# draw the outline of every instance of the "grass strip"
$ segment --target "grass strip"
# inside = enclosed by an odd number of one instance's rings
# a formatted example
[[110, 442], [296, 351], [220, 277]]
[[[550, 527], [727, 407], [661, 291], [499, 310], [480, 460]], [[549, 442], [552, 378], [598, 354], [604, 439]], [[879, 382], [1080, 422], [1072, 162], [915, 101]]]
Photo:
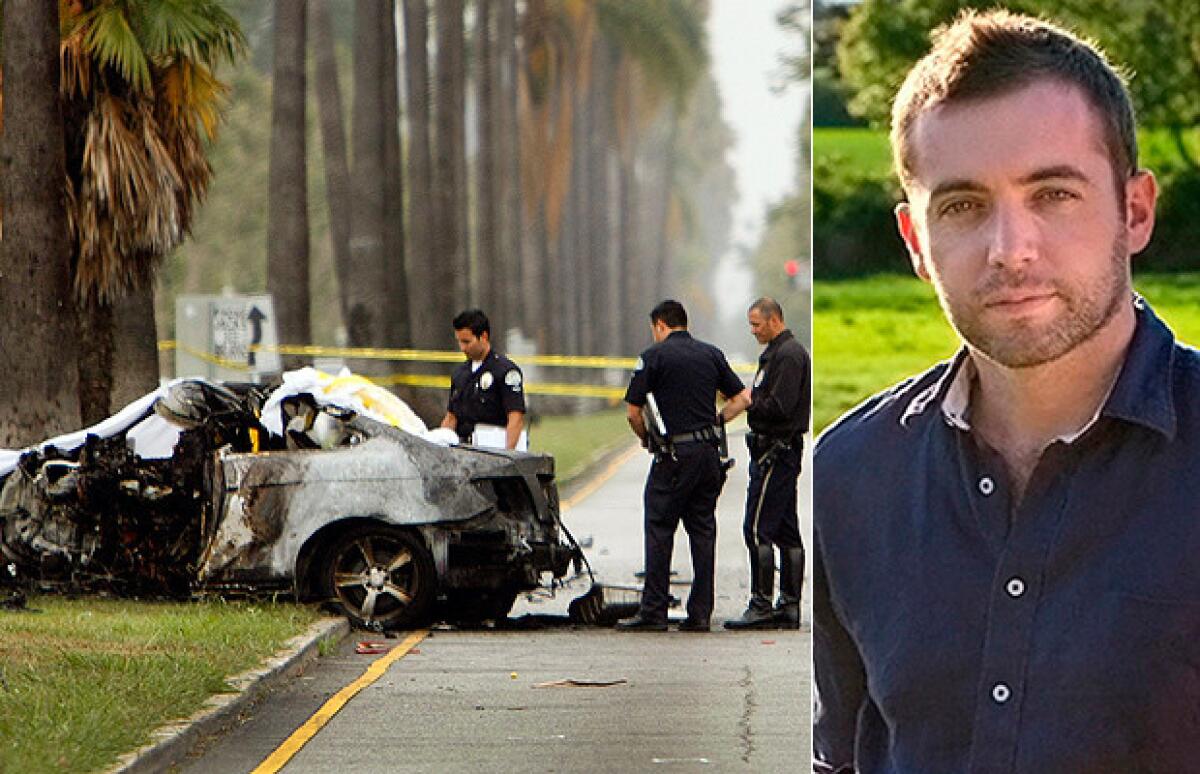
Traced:
[[530, 436], [531, 450], [549, 453], [556, 458], [556, 479], [560, 485], [582, 472], [590, 464], [608, 452], [618, 447], [632, 442], [634, 437], [626, 421], [626, 410], [622, 403], [620, 408], [606, 409], [586, 415], [550, 416], [541, 418], [532, 430]]
[[207, 601], [193, 604], [44, 596], [31, 599], [28, 607], [39, 611], [0, 612], [0, 772], [96, 771], [110, 767], [121, 754], [150, 742], [151, 731], [162, 724], [191, 716], [213, 694], [231, 691], [226, 679], [256, 666], [279, 650], [287, 640], [305, 631], [318, 617], [316, 609], [290, 604]]
[[[879, 275], [860, 279], [819, 281], [814, 288], [814, 391], [813, 395], [814, 429], [819, 433], [840, 415], [868, 397], [952, 355], [958, 346], [958, 339], [945, 320], [932, 287], [915, 278], [898, 275]], [[1143, 274], [1135, 276], [1135, 287], [1175, 332], [1177, 338], [1192, 345], [1200, 343], [1200, 273], [1179, 274]]]

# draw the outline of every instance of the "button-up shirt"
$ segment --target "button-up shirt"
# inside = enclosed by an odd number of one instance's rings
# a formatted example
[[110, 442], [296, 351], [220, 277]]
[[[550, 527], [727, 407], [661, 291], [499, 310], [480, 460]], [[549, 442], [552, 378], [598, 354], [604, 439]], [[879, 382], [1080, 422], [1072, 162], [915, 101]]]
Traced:
[[1137, 298], [1136, 329], [1118, 376], [1095, 419], [1075, 435], [1054, 441], [1043, 451], [1020, 502], [1014, 502], [1002, 457], [978, 438], [947, 396], [969, 359], [965, 353], [860, 405], [820, 438], [815, 453], [814, 655], [816, 672], [814, 766], [817, 771], [904, 772], [1200, 772], [1200, 353], [1176, 343], [1168, 328]]

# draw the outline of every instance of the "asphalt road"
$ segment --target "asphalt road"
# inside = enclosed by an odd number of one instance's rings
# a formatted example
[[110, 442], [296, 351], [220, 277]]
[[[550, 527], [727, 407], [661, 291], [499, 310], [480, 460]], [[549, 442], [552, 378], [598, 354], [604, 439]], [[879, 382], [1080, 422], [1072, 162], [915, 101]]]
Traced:
[[[790, 772], [809, 770], [810, 726], [811, 613], [806, 599], [803, 630], [732, 633], [631, 633], [553, 625], [541, 628], [470, 631], [437, 629], [353, 699], [290, 760], [283, 772], [546, 772], [723, 771]], [[356, 641], [382, 639], [354, 632], [337, 652], [263, 702], [251, 716], [182, 767], [187, 773], [251, 771], [340, 688], [355, 680], [377, 656], [354, 654]], [[641, 566], [641, 490], [649, 458], [639, 451], [616, 463], [601, 486], [574, 502], [563, 517], [569, 528], [584, 543], [599, 581], [632, 585]], [[738, 436], [739, 460], [720, 499], [716, 620], [739, 614], [747, 601], [747, 563], [739, 529], [747, 476], [744, 449]], [[520, 599], [512, 614], [519, 625], [527, 613], [549, 616], [565, 613], [567, 602], [587, 587], [583, 583], [552, 598]], [[691, 571], [682, 530], [676, 545], [677, 594], [685, 598]], [[545, 686], [541, 684], [570, 679], [581, 681], [620, 681], [607, 687]], [[807, 463], [801, 485], [801, 502], [811, 502]]]

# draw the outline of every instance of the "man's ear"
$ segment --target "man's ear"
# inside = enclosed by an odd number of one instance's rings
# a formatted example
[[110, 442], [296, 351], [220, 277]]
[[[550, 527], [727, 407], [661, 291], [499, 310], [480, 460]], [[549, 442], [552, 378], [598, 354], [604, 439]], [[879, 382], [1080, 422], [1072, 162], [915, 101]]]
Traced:
[[899, 232], [907, 248], [914, 273], [923, 280], [929, 282], [931, 278], [926, 262], [926, 258], [922, 249], [912, 213], [910, 204], [905, 201], [896, 206], [894, 211]]
[[1155, 221], [1155, 208], [1158, 190], [1153, 173], [1147, 170], [1140, 170], [1125, 182], [1125, 213], [1128, 244], [1131, 255], [1138, 253], [1146, 247], [1151, 237]]

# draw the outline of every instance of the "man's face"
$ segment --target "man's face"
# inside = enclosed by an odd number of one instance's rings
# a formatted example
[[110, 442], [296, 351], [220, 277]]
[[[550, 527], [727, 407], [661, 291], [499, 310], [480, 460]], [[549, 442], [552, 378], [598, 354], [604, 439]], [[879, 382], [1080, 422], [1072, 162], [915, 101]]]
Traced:
[[908, 203], [897, 208], [898, 221], [917, 275], [933, 283], [950, 322], [972, 349], [1009, 368], [1031, 367], [1056, 360], [1105, 329], [1115, 317], [1131, 315], [1129, 257], [1147, 245], [1152, 228], [1156, 188], [1151, 174], [1143, 171], [1124, 183], [1124, 203], [1118, 194], [1100, 122], [1078, 88], [1047, 79], [998, 97], [939, 106], [918, 118], [911, 132], [915, 161]]
[[471, 361], [480, 361], [486, 356], [490, 346], [490, 337], [487, 331], [482, 332], [478, 337], [468, 328], [455, 330], [455, 336], [460, 349]]
[[751, 332], [759, 344], [765, 345], [774, 339], [783, 329], [783, 321], [774, 315], [765, 315], [755, 307], [748, 312], [748, 320]]

